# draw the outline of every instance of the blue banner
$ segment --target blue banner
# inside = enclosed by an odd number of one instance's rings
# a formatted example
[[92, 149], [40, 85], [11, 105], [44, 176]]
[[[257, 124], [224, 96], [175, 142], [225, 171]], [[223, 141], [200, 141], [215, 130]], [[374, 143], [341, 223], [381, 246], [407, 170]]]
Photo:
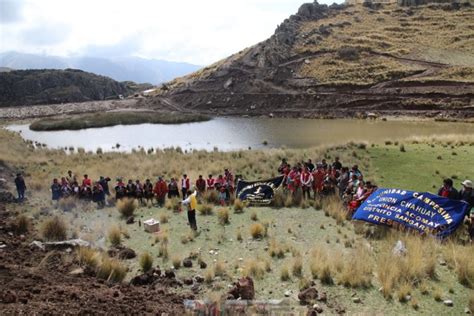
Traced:
[[270, 204], [273, 198], [274, 194], [274, 190], [278, 189], [283, 182], [285, 176], [279, 176], [274, 178], [265, 180], [254, 181], [250, 182], [249, 181], [239, 180], [237, 184], [236, 196], [243, 201], [245, 200], [251, 203], [251, 204], [264, 205]]
[[397, 189], [378, 189], [359, 207], [353, 216], [353, 219], [390, 226], [398, 226], [402, 225], [407, 228], [412, 229], [428, 234], [444, 237], [450, 234], [456, 230], [458, 226], [462, 223], [468, 207], [468, 204], [462, 201], [453, 200], [425, 192], [420, 192], [408, 191]]

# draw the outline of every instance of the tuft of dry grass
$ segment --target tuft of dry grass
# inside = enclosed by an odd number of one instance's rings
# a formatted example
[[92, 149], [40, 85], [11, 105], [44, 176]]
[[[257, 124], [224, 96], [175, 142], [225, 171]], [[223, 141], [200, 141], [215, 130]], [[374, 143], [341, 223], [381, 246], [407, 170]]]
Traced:
[[173, 258], [171, 260], [172, 265], [175, 269], [179, 269], [181, 267], [181, 263], [182, 261], [181, 257], [180, 257], [176, 255], [177, 256], [173, 256]]
[[203, 196], [203, 200], [208, 204], [214, 205], [218, 205], [220, 201], [219, 200], [219, 196], [217, 191], [215, 190], [208, 190], [204, 192]]
[[260, 223], [255, 223], [250, 226], [250, 233], [253, 239], [263, 238], [265, 233], [265, 227]]
[[77, 200], [75, 197], [70, 196], [70, 197], [63, 198], [59, 200], [58, 205], [60, 209], [66, 212], [72, 211], [72, 210], [76, 208]]
[[275, 240], [273, 237], [270, 241], [268, 251], [270, 256], [273, 257], [280, 258], [280, 259], [285, 257], [286, 248]]
[[198, 206], [198, 212], [202, 215], [212, 215], [213, 213], [213, 206], [214, 205], [205, 203]]
[[120, 245], [121, 243], [121, 231], [119, 227], [115, 225], [114, 225], [109, 229], [108, 234], [108, 238], [111, 245], [115, 247]]
[[238, 228], [236, 234], [236, 238], [238, 241], [242, 241], [243, 240], [242, 233], [240, 228]]
[[459, 283], [469, 288], [474, 288], [474, 256], [473, 247], [469, 245], [469, 246], [458, 245], [454, 244], [450, 244], [445, 252], [445, 258], [451, 267], [453, 268], [456, 273]]
[[127, 273], [127, 269], [125, 265], [122, 264], [119, 260], [111, 258], [107, 256], [103, 256], [101, 260], [99, 267], [98, 265], [96, 276], [99, 278], [107, 280], [111, 282], [121, 282], [125, 277]]
[[119, 212], [123, 218], [127, 218], [134, 215], [135, 210], [138, 208], [138, 202], [136, 199], [124, 198], [117, 201], [116, 206]]
[[215, 276], [213, 270], [209, 268], [205, 271], [204, 276], [204, 278], [205, 282], [209, 284], [210, 283], [213, 281]]
[[399, 287], [397, 294], [398, 301], [402, 303], [406, 303], [408, 300], [408, 296], [411, 294], [412, 290], [412, 284], [408, 282], [404, 281]]
[[281, 208], [285, 206], [285, 200], [286, 198], [284, 193], [282, 189], [280, 189], [275, 191], [274, 196], [270, 205], [276, 208]]
[[141, 268], [145, 273], [149, 271], [152, 268], [153, 264], [153, 258], [150, 254], [149, 252], [146, 252], [142, 253], [139, 259], [139, 263]]
[[79, 247], [77, 250], [77, 256], [80, 264], [93, 269], [96, 269], [99, 264], [100, 260], [100, 253], [97, 251], [93, 249], [86, 247]]
[[24, 234], [29, 232], [31, 228], [32, 225], [30, 219], [26, 216], [23, 214], [21, 214], [17, 216], [12, 224], [13, 231], [17, 234]]
[[347, 287], [358, 288], [360, 287], [365, 288], [369, 287], [371, 285], [372, 267], [373, 263], [372, 256], [370, 251], [366, 245], [360, 244], [353, 248], [352, 248], [343, 266], [338, 278], [338, 282], [342, 284]]
[[346, 220], [348, 215], [346, 210], [342, 202], [338, 197], [334, 196], [332, 197], [326, 198], [322, 200], [322, 206], [326, 214], [335, 219], [337, 224], [339, 225], [343, 225]]
[[165, 213], [161, 213], [159, 216], [159, 220], [161, 224], [164, 224], [169, 222], [169, 215]]
[[269, 262], [258, 259], [249, 259], [245, 264], [244, 272], [244, 276], [249, 276], [258, 279], [263, 279], [264, 275], [267, 270], [266, 262]]
[[315, 247], [311, 252], [311, 256], [309, 261], [309, 265], [312, 276], [315, 279], [320, 279], [321, 283], [329, 285], [334, 283], [334, 277], [336, 273], [341, 271], [343, 267], [343, 260], [342, 253], [338, 251], [330, 251], [327, 245], [322, 244]]
[[303, 275], [303, 261], [301, 256], [296, 256], [293, 261], [292, 268], [292, 274], [296, 277], [301, 278]]
[[224, 262], [220, 260], [216, 261], [213, 268], [215, 270], [213, 271], [215, 276], [225, 276], [226, 274], [226, 266]]
[[432, 294], [434, 299], [439, 302], [443, 300], [444, 293], [442, 289], [438, 286], [434, 286]]
[[258, 220], [258, 216], [256, 211], [253, 210], [250, 215], [250, 219], [253, 221], [257, 221]]
[[67, 239], [67, 226], [65, 222], [62, 218], [56, 216], [46, 220], [43, 224], [41, 228], [41, 234], [44, 239], [50, 241], [61, 241]]
[[239, 214], [239, 213], [243, 213], [245, 206], [244, 202], [237, 198], [234, 201], [233, 205], [234, 213]]
[[219, 224], [222, 225], [226, 225], [230, 223], [229, 220], [229, 210], [226, 208], [219, 208], [217, 211], [217, 215]]
[[281, 281], [285, 282], [286, 281], [290, 280], [290, 273], [288, 268], [286, 265], [282, 267], [280, 271], [280, 277]]
[[170, 199], [166, 199], [165, 204], [165, 208], [174, 212], [178, 212], [180, 209], [180, 202], [179, 198], [174, 197]]

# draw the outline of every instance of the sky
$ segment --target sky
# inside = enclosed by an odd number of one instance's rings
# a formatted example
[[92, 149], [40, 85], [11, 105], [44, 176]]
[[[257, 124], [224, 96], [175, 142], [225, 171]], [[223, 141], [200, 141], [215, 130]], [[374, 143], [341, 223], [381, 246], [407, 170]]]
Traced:
[[[8, 51], [63, 56], [92, 56], [96, 57], [111, 56], [115, 57], [132, 56], [154, 59], [160, 59], [206, 65], [221, 59], [268, 38], [284, 19], [297, 12], [300, 5], [311, 0], [180, 0], [0, 0], [0, 52]], [[342, 0], [323, 0], [319, 3], [331, 4]]]

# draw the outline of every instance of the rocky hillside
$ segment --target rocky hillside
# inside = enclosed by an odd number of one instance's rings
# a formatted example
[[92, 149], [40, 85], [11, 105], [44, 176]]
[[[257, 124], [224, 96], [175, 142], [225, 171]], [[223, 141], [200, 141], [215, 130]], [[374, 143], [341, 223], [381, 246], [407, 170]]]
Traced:
[[302, 5], [296, 14], [286, 19], [269, 39], [190, 75], [172, 81], [163, 86], [155, 97], [144, 101], [147, 106], [217, 114], [242, 115], [258, 115], [271, 114], [279, 116], [320, 117], [363, 116], [370, 112], [382, 114], [404, 114], [432, 116], [450, 115], [463, 117], [474, 115], [474, 7], [470, 4], [434, 4], [412, 7], [402, 7], [395, 5], [320, 5], [315, 2]]
[[117, 99], [121, 95], [126, 96], [146, 87], [129, 82], [118, 82], [107, 77], [97, 75], [79, 70], [71, 69], [64, 70], [18, 70], [0, 73], [0, 107], [12, 106], [77, 102], [96, 100]]

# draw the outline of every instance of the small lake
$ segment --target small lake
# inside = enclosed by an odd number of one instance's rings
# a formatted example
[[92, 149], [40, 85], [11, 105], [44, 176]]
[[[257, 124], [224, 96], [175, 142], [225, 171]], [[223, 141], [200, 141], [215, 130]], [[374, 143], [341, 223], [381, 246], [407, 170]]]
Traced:
[[[140, 146], [146, 149], [151, 148], [180, 147], [184, 149], [201, 149], [212, 150], [216, 147], [225, 151], [252, 148], [277, 147], [302, 148], [321, 145], [341, 144], [350, 141], [360, 141], [381, 142], [388, 139], [398, 139], [413, 136], [423, 136], [453, 134], [474, 134], [474, 124], [424, 121], [390, 121], [346, 120], [342, 119], [334, 120], [306, 119], [270, 118], [216, 118], [211, 121], [176, 125], [145, 124], [96, 128], [73, 131], [53, 131], [41, 132], [31, 131], [28, 124], [7, 126], [9, 130], [20, 132], [25, 139], [47, 144], [48, 148], [81, 147], [88, 151], [94, 151], [99, 147], [106, 151], [112, 151], [116, 144], [120, 144], [119, 151], [129, 151]], [[265, 140], [269, 145], [262, 145]]]

